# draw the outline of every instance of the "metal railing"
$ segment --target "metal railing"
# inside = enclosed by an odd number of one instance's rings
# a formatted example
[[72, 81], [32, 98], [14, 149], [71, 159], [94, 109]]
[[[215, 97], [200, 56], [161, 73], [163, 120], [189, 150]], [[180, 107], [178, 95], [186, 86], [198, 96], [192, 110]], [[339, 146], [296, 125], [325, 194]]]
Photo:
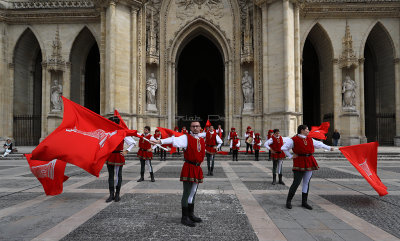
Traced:
[[393, 146], [394, 144], [394, 139], [396, 131], [396, 126], [395, 113], [377, 113], [376, 117], [377, 125], [377, 138], [380, 145]]
[[15, 140], [15, 145], [22, 146], [30, 146], [39, 144], [39, 140], [41, 136], [41, 115], [16, 115], [13, 119], [13, 136]]

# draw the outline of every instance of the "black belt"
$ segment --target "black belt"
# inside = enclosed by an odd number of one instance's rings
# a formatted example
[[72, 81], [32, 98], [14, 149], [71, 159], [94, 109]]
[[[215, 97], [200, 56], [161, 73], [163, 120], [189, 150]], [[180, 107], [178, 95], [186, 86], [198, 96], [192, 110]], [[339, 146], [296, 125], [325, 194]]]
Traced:
[[201, 164], [202, 163], [191, 162], [193, 161], [184, 160], [185, 162], [196, 166], [200, 166]]
[[113, 151], [112, 153], [119, 153], [123, 150], [115, 150], [117, 151]]
[[216, 145], [207, 145], [205, 146], [211, 147], [218, 146]]
[[148, 149], [146, 149], [138, 148], [142, 151], [148, 151]]
[[313, 154], [296, 154], [299, 156], [303, 156], [308, 157], [313, 156]]

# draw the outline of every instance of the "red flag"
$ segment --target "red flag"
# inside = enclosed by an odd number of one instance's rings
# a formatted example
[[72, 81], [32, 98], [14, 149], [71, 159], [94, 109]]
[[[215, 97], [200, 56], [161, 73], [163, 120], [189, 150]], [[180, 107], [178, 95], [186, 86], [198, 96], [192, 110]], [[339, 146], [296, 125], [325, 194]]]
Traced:
[[312, 126], [311, 130], [308, 135], [309, 137], [319, 139], [326, 140], [326, 135], [328, 132], [329, 126], [330, 128], [330, 123], [328, 122], [324, 122], [319, 126]]
[[120, 120], [120, 125], [125, 129], [129, 129], [128, 127], [122, 118], [117, 110], [114, 110], [114, 116], [117, 116]]
[[[160, 132], [163, 140], [164, 139], [172, 136], [176, 136], [177, 137], [183, 135], [183, 133], [182, 133], [165, 128], [161, 127], [157, 127], [157, 128]], [[172, 154], [176, 152], [176, 148], [171, 145], [164, 145], [162, 146], [167, 146], [171, 148], [170, 153], [171, 154]]]
[[211, 125], [210, 120], [209, 122], [209, 118], [206, 123], [205, 127], [210, 127]]
[[32, 154], [24, 154], [27, 160], [31, 171], [35, 177], [39, 180], [43, 187], [46, 195], [57, 195], [63, 192], [63, 184], [69, 177], [64, 175], [65, 168], [66, 166], [66, 162], [59, 160], [54, 159], [54, 160], [49, 162], [47, 161], [32, 160], [31, 158]]
[[381, 196], [388, 195], [387, 188], [381, 181], [377, 174], [377, 156], [378, 142], [368, 143], [364, 144], [349, 146], [338, 148], [342, 153], [359, 172], [378, 193]]
[[62, 160], [75, 165], [98, 177], [101, 169], [109, 156], [123, 140], [126, 135], [133, 135], [137, 131], [124, 129], [123, 127], [77, 104], [63, 97], [64, 107], [64, 113], [63, 120], [60, 126], [56, 129], [35, 148], [32, 153], [32, 159], [37, 160], [50, 161], [54, 159]]

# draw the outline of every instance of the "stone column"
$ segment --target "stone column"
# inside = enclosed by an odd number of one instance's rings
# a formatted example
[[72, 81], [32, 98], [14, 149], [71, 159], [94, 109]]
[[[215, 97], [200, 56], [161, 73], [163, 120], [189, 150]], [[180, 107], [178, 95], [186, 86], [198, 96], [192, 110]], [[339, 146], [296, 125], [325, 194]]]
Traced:
[[70, 99], [70, 95], [71, 77], [71, 63], [69, 62], [68, 61], [65, 65], [65, 69], [63, 73], [63, 79], [62, 77], [63, 85], [63, 91], [62, 95], [67, 98]]
[[105, 113], [103, 114], [108, 114], [112, 112], [115, 107], [115, 63], [116, 55], [115, 57], [116, 47], [116, 37], [117, 39], [116, 32], [116, 4], [114, 1], [110, 1], [107, 12], [106, 17], [106, 44], [105, 53], [106, 57], [105, 66], [105, 88], [106, 86], [105, 93]]
[[283, 70], [284, 74], [283, 78], [284, 84], [284, 94], [283, 98], [284, 106], [284, 111], [287, 112], [289, 111], [289, 98], [291, 98], [289, 91], [288, 85], [289, 83], [289, 74], [290, 70], [289, 63], [289, 52], [291, 48], [290, 49], [289, 40], [289, 22], [288, 24], [289, 18], [289, 0], [283, 0], [282, 12], [283, 16]]
[[295, 112], [299, 113], [302, 112], [302, 91], [301, 78], [302, 80], [301, 71], [301, 58], [300, 37], [300, 22], [299, 5], [295, 3], [294, 18], [294, 43], [295, 49], [294, 47], [295, 55], [295, 108]]
[[360, 113], [360, 123], [359, 121], [360, 129], [360, 142], [362, 143], [366, 143], [367, 141], [367, 139], [365, 133], [365, 107], [364, 84], [364, 63], [365, 59], [364, 58], [360, 58], [359, 61], [359, 76], [360, 82], [359, 80], [360, 89], [359, 87], [360, 93], [359, 91], [360, 101], [360, 109], [359, 107]]
[[339, 67], [338, 59], [334, 59], [332, 62], [333, 78], [333, 114], [334, 120], [333, 118], [334, 126], [335, 124], [334, 129], [338, 129], [340, 133], [342, 131], [340, 127], [341, 125], [339, 116], [341, 115], [342, 101], [341, 87], [342, 88], [341, 70]]
[[262, 11], [262, 35], [263, 51], [262, 49], [263, 54], [262, 58], [263, 64], [263, 112], [264, 114], [269, 113], [268, 103], [268, 99], [266, 95], [268, 94], [268, 32], [267, 25], [268, 21], [267, 17], [268, 11], [267, 12], [268, 6], [267, 2], [263, 3], [261, 7]]
[[106, 53], [105, 55], [106, 49], [106, 35], [107, 37], [106, 30], [106, 9], [101, 9], [101, 14], [100, 12], [101, 19], [100, 26], [101, 24], [101, 29], [100, 52], [100, 103], [100, 115], [104, 115], [106, 111], [106, 100], [107, 100], [105, 75], [106, 69], [105, 71], [106, 66], [105, 63]]
[[130, 127], [130, 128], [135, 129], [137, 128], [137, 57], [138, 59], [137, 52], [137, 19], [138, 9], [133, 7], [131, 9], [131, 78], [130, 99], [130, 112], [134, 115], [132, 118], [132, 123]]
[[8, 82], [10, 85], [10, 91], [6, 92], [4, 96], [5, 96], [6, 101], [4, 102], [5, 104], [5, 112], [3, 113], [7, 113], [4, 116], [5, 125], [3, 126], [5, 130], [4, 131], [6, 137], [13, 137], [13, 116], [14, 112], [13, 107], [14, 91], [14, 72], [15, 68], [14, 63], [10, 63], [8, 66]]
[[2, 22], [0, 25], [0, 73], [2, 73], [0, 76], [0, 113], [3, 113], [0, 117], [0, 140], [7, 137], [12, 137], [13, 127], [12, 128], [13, 118], [13, 112], [12, 108], [13, 98], [10, 98], [10, 95], [13, 95], [13, 87], [12, 85], [13, 81], [13, 77], [11, 82], [9, 76], [9, 75], [13, 75], [14, 69], [14, 65], [10, 64], [7, 70], [7, 59], [5, 55], [6, 51], [6, 44], [7, 40], [6, 29], [6, 24]]
[[400, 146], [400, 60], [399, 58], [395, 58], [394, 60], [395, 74], [395, 89], [396, 97], [395, 95], [396, 117], [396, 123], [395, 121], [396, 127], [396, 135], [394, 139], [394, 145], [396, 146]]

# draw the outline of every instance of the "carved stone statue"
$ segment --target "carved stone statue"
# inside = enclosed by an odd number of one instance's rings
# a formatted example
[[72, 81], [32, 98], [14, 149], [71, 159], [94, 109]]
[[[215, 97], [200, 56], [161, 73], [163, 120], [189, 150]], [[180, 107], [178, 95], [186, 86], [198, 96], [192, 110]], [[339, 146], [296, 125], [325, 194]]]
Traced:
[[158, 86], [157, 85], [157, 80], [154, 73], [151, 73], [146, 83], [147, 101], [147, 110], [153, 111], [157, 111], [156, 104], [156, 91]]
[[356, 93], [355, 94], [356, 86], [356, 82], [350, 78], [347, 74], [343, 82], [342, 89], [343, 98], [343, 102], [342, 104], [344, 108], [350, 109], [354, 109], [355, 105], [355, 101]]
[[63, 88], [61, 82], [56, 79], [55, 79], [51, 88], [51, 110], [54, 111], [61, 111], [62, 109], [62, 100], [61, 95], [62, 97], [62, 92]]
[[242, 79], [242, 88], [244, 97], [244, 101], [245, 105], [244, 106], [244, 110], [251, 109], [253, 109], [254, 100], [253, 96], [254, 92], [253, 81], [252, 77], [249, 75], [248, 71], [244, 71], [244, 75]]

